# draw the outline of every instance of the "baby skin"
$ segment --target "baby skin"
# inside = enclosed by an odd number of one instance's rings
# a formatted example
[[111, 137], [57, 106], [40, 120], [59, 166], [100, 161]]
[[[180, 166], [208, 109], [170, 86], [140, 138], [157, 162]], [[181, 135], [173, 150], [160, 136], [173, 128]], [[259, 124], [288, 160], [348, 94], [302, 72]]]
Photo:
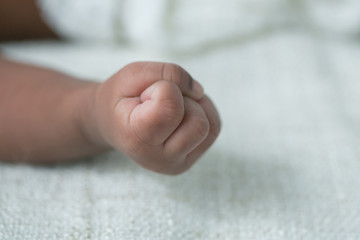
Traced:
[[191, 167], [196, 161], [215, 141], [220, 131], [220, 120], [216, 108], [199, 83], [192, 78], [184, 69], [175, 64], [154, 62], [138, 62], [127, 65], [103, 83], [88, 82], [47, 69], [17, 63], [0, 58], [0, 161], [39, 163], [64, 161], [100, 153], [112, 149], [120, 150], [141, 166], [147, 169], [160, 173], [173, 175], [182, 173]]

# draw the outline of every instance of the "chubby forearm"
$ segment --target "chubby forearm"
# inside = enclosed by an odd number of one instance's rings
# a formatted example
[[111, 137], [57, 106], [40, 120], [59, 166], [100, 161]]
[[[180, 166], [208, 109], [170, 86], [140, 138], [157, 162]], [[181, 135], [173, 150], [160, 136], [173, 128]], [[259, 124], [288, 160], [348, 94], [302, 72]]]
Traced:
[[40, 162], [47, 162], [62, 161], [95, 154], [108, 149], [107, 145], [99, 138], [92, 114], [93, 101], [99, 84], [81, 80], [47, 69], [13, 62], [0, 57], [0, 160], [5, 161]]
[[101, 84], [80, 80], [54, 71], [0, 59], [0, 160], [6, 161], [39, 162], [47, 162], [62, 161], [95, 154], [113, 148], [121, 151], [143, 167], [156, 172], [168, 174], [178, 174], [188, 170], [214, 142], [220, 132], [221, 122], [216, 108], [199, 83], [192, 78], [185, 70], [176, 64], [155, 62], [137, 62], [127, 65]]

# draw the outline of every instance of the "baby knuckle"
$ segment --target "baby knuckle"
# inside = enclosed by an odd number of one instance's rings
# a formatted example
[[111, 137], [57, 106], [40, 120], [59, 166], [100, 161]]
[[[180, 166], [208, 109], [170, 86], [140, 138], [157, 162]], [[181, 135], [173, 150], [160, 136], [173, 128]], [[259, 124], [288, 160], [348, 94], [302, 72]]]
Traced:
[[162, 66], [162, 79], [165, 80], [169, 80], [171, 78], [174, 67], [173, 64], [169, 63], [163, 63]]
[[116, 81], [118, 81], [122, 79], [128, 79], [137, 78], [141, 72], [143, 68], [143, 64], [140, 62], [133, 62], [131, 63], [130, 63], [121, 68], [118, 72], [114, 74], [112, 78]]
[[139, 62], [134, 62], [130, 63], [123, 67], [120, 71], [125, 72], [123, 73], [131, 74], [135, 72], [137, 72], [143, 67], [143, 63]]
[[166, 166], [164, 167], [163, 167], [161, 172], [164, 174], [171, 175], [178, 175], [184, 173], [189, 167], [182, 161], [179, 162], [178, 158], [177, 161], [171, 160], [169, 161], [168, 159], [166, 162], [163, 166]]
[[153, 161], [153, 166], [152, 164], [151, 170], [155, 171], [156, 172], [164, 174], [168, 174], [171, 170], [173, 167], [174, 163], [171, 162], [163, 158], [157, 158], [157, 159]]
[[191, 84], [189, 82], [190, 76], [182, 67], [176, 64], [170, 63], [164, 63], [162, 75], [164, 80], [169, 80], [175, 83], [180, 86], [187, 84]]
[[200, 136], [204, 136], [208, 135], [210, 128], [210, 124], [208, 120], [205, 117], [199, 116], [195, 117], [193, 117], [194, 119], [192, 125], [194, 132], [195, 133]]
[[167, 120], [180, 120], [183, 118], [184, 112], [184, 108], [182, 102], [176, 99], [167, 99], [162, 101], [162, 107], [161, 105], [162, 111], [162, 113]]
[[147, 154], [148, 149], [152, 147], [148, 142], [141, 138], [136, 135], [138, 134], [134, 134], [137, 136], [134, 138], [128, 138], [126, 142], [127, 144], [127, 148], [130, 153], [130, 155], [137, 156], [146, 157], [146, 152]]
[[210, 129], [211, 129], [212, 134], [215, 138], [218, 137], [219, 133], [220, 135], [221, 129], [221, 123], [220, 121], [216, 121], [216, 122], [211, 123]]

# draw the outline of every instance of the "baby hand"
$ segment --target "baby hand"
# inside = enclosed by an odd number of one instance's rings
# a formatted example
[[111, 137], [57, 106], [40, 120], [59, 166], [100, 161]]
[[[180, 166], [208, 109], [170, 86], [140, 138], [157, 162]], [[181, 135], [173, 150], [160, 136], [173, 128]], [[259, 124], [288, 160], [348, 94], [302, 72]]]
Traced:
[[203, 94], [203, 89], [187, 72], [177, 65], [166, 63], [144, 62], [137, 62], [126, 66], [101, 85], [97, 90], [95, 104], [96, 123], [103, 139], [110, 145], [126, 154], [143, 167], [156, 172], [167, 174], [179, 174], [189, 169], [200, 156], [207, 150], [217, 137], [220, 131], [220, 120], [216, 108], [208, 97]]

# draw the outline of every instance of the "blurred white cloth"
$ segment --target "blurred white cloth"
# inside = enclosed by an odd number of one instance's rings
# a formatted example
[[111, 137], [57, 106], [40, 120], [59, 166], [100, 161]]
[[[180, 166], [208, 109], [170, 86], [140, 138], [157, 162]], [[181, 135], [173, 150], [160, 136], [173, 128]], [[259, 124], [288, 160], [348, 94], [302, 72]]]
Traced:
[[146, 49], [187, 49], [215, 42], [228, 41], [235, 38], [264, 31], [269, 31], [283, 27], [294, 28], [305, 25], [310, 28], [318, 28], [328, 32], [354, 35], [360, 31], [360, 2], [356, 0], [302, 0], [298, 1], [278, 0], [173, 0], [86, 0], [37, 0], [47, 22], [61, 35], [67, 38], [88, 41], [98, 41], [119, 43], [124, 42]]

